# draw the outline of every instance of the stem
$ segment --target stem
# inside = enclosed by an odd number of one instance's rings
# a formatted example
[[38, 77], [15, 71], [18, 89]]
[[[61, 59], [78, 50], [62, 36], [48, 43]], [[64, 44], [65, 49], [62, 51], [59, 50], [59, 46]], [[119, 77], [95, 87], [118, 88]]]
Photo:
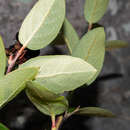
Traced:
[[89, 23], [88, 30], [89, 32], [92, 28], [92, 23]]
[[56, 126], [57, 130], [60, 128], [60, 124], [61, 125], [63, 120], [63, 116], [59, 116], [56, 121]]
[[53, 115], [51, 116], [52, 124], [51, 130], [57, 130], [56, 125], [55, 119], [55, 115]]
[[67, 120], [70, 116], [74, 115], [78, 110], [79, 112], [80, 106], [78, 106], [74, 111], [70, 113], [66, 113], [65, 116], [65, 117]]
[[6, 74], [10, 72], [11, 72], [11, 71], [15, 64], [17, 60], [22, 53], [26, 47], [27, 46], [23, 46], [17, 53], [15, 57], [10, 61], [9, 60], [9, 64]]

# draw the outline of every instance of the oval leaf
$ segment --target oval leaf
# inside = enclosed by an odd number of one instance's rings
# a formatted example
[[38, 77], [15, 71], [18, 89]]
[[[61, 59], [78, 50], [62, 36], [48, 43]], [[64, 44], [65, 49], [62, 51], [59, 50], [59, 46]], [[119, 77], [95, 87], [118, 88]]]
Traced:
[[104, 117], [115, 117], [115, 115], [111, 112], [107, 110], [101, 108], [93, 107], [88, 107], [84, 108], [80, 108], [79, 111], [78, 111], [74, 114], [81, 115], [85, 115], [83, 116], [87, 115], [85, 116], [91, 116]]
[[0, 124], [0, 130], [9, 130], [6, 126], [1, 123]]
[[86, 21], [88, 21], [90, 24], [98, 22], [103, 16], [104, 15], [108, 5], [109, 1], [110, 0], [86, 0], [85, 5], [84, 13]]
[[89, 85], [96, 79], [100, 72], [102, 68], [104, 60], [105, 50], [105, 33], [103, 28], [97, 28], [95, 29], [90, 31], [85, 35], [83, 37], [80, 41], [79, 45], [75, 48], [75, 50], [72, 55], [76, 57], [82, 58], [83, 59], [92, 65], [97, 69], [97, 71], [96, 75], [95, 75], [88, 81], [87, 82], [88, 86]]
[[48, 90], [43, 86], [40, 86], [40, 85], [33, 82], [29, 82], [27, 85], [26, 93], [31, 102], [35, 105], [38, 110], [47, 115], [51, 115], [50, 116], [53, 114], [54, 115], [58, 115], [64, 112], [68, 109], [68, 103], [66, 99], [62, 96], [57, 95], [53, 93]]
[[6, 67], [6, 57], [4, 44], [1, 36], [0, 37], [0, 78], [4, 76], [5, 71]]
[[68, 18], [66, 18], [63, 25], [63, 37], [66, 43], [69, 50], [70, 54], [72, 54], [72, 52], [75, 47], [79, 42], [79, 38], [75, 30], [71, 24], [67, 19]]
[[1, 94], [0, 99], [0, 108], [4, 106], [2, 105], [4, 105], [10, 101], [22, 91], [25, 87], [27, 81], [34, 79], [34, 78], [36, 75], [38, 71], [38, 69], [36, 68], [25, 68], [23, 69], [19, 69], [12, 72], [8, 74], [2, 78], [0, 80], [0, 96]]
[[40, 49], [46, 46], [52, 41], [54, 40], [54, 39], [57, 35], [59, 31], [62, 26], [64, 20], [65, 14], [65, 1], [63, 0], [38, 0], [38, 1], [27, 16], [24, 21], [20, 29], [19, 34], [19, 39], [20, 41], [23, 45], [28, 47], [29, 49], [36, 50]]
[[106, 50], [108, 50], [120, 48], [125, 48], [129, 46], [129, 44], [127, 42], [119, 40], [114, 40], [110, 41], [106, 41]]
[[55, 93], [62, 93], [65, 91], [70, 91], [75, 89], [86, 83], [86, 81], [90, 80], [95, 74], [96, 73], [96, 69], [82, 59], [69, 56], [62, 55], [56, 56], [42, 56], [35, 58], [32, 59], [21, 65], [21, 67], [40, 67], [40, 71], [36, 78], [35, 82], [39, 83], [45, 86], [49, 90]]

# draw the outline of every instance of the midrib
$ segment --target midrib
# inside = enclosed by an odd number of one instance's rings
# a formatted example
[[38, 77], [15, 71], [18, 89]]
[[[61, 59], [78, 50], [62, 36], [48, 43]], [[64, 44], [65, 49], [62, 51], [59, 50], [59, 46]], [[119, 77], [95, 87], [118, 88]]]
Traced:
[[37, 78], [43, 78], [54, 77], [60, 75], [66, 75], [71, 74], [84, 73], [92, 72], [93, 71], [93, 72], [97, 70], [93, 68], [94, 69], [89, 71], [85, 71], [73, 72], [69, 73], [71, 72], [66, 72], [53, 74], [47, 75], [41, 75], [35, 77]]
[[52, 5], [51, 5], [43, 19], [42, 21], [41, 19], [41, 22], [38, 26], [32, 33], [32, 34], [24, 44], [25, 45], [22, 45], [26, 47], [33, 37], [37, 32], [42, 25], [43, 25], [44, 21], [50, 12], [51, 8], [54, 4], [54, 2], [57, 0], [53, 0], [53, 1]]

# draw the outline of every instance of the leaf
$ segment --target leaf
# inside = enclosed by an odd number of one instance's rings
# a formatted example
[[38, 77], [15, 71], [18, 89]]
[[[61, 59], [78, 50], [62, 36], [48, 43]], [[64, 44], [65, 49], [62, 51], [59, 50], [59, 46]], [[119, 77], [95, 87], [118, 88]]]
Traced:
[[20, 2], [27, 3], [32, 2], [34, 0], [15, 0]]
[[43, 100], [48, 102], [49, 101], [59, 101], [63, 99], [64, 98], [59, 98], [59, 95], [56, 94], [51, 92], [45, 87], [44, 86], [37, 83], [33, 81], [29, 81], [28, 83], [27, 81], [27, 86], [28, 92], [29, 90], [32, 94], [33, 93], [42, 99], [45, 99]]
[[101, 108], [95, 107], [87, 107], [83, 108], [80, 108], [79, 111], [78, 111], [74, 114], [81, 115], [85, 115], [83, 116], [87, 115], [85, 116], [91, 116], [104, 117], [115, 117], [115, 115], [111, 112], [107, 110]]
[[54, 40], [54, 39], [57, 35], [59, 31], [62, 26], [64, 20], [65, 14], [65, 1], [63, 0], [38, 0], [38, 1], [27, 16], [24, 21], [20, 29], [19, 34], [19, 39], [20, 41], [23, 45], [28, 47], [29, 49], [36, 50], [40, 49], [46, 46], [52, 41]]
[[86, 0], [85, 3], [84, 13], [86, 21], [88, 21], [90, 24], [98, 22], [103, 16], [105, 14], [109, 1], [110, 0]]
[[6, 126], [1, 123], [0, 124], [0, 130], [9, 130]]
[[35, 105], [38, 110], [47, 115], [51, 115], [49, 116], [53, 115], [51, 114], [58, 115], [64, 112], [68, 109], [68, 103], [66, 99], [62, 96], [57, 95], [53, 93], [48, 90], [43, 86], [39, 86], [41, 85], [34, 83], [36, 82], [29, 82], [27, 86], [26, 93], [31, 102]]
[[75, 47], [79, 42], [79, 38], [75, 30], [71, 24], [67, 19], [68, 18], [66, 18], [63, 25], [63, 37], [65, 41], [70, 52], [71, 55], [72, 53], [72, 52]]
[[6, 57], [4, 45], [1, 35], [0, 38], [0, 78], [4, 76], [5, 71], [6, 67]]
[[125, 48], [129, 46], [129, 44], [127, 42], [119, 40], [114, 40], [110, 41], [106, 41], [106, 50], [108, 50], [120, 48]]
[[0, 108], [2, 107], [10, 101], [22, 91], [25, 87], [27, 81], [34, 79], [34, 78], [36, 75], [38, 71], [37, 68], [26, 68], [22, 69], [19, 69], [12, 72], [8, 74], [2, 78], [0, 80], [0, 96], [1, 94], [0, 99]]
[[92, 75], [94, 76], [89, 80], [88, 79], [86, 83], [89, 85], [96, 79], [100, 72], [102, 68], [104, 60], [105, 50], [105, 34], [104, 29], [100, 27], [101, 28], [97, 28], [88, 32], [88, 33], [84, 35], [80, 41], [79, 45], [75, 48], [75, 50], [72, 55], [73, 56], [81, 58], [88, 62], [90, 64], [94, 66], [97, 70], [97, 71], [96, 75]]
[[95, 68], [83, 60], [82, 59], [69, 56], [62, 55], [58, 55], [56, 56], [40, 56], [36, 58], [34, 58], [21, 65], [22, 69], [24, 67], [40, 67], [40, 71], [36, 78], [35, 82], [45, 86], [48, 90], [53, 92], [56, 93], [62, 93], [65, 91], [70, 91], [75, 89], [86, 83], [86, 81], [90, 80], [95, 74], [96, 72]]

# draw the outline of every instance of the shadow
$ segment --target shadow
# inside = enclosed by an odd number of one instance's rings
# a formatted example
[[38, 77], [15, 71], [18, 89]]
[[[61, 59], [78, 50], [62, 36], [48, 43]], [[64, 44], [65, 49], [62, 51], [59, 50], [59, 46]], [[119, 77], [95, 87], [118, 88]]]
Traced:
[[[70, 96], [70, 106], [72, 107], [76, 107], [80, 105], [80, 107], [93, 107], [91, 106], [95, 107], [98, 106], [98, 101], [97, 103], [98, 95], [98, 81], [95, 81], [92, 85], [88, 86], [85, 85], [80, 88], [79, 88], [73, 92], [72, 93]], [[61, 130], [74, 130], [72, 129], [77, 130], [91, 130], [91, 129], [86, 123], [90, 118], [90, 117], [75, 115], [73, 115], [73, 116], [69, 118], [69, 119], [64, 122], [61, 128]]]

